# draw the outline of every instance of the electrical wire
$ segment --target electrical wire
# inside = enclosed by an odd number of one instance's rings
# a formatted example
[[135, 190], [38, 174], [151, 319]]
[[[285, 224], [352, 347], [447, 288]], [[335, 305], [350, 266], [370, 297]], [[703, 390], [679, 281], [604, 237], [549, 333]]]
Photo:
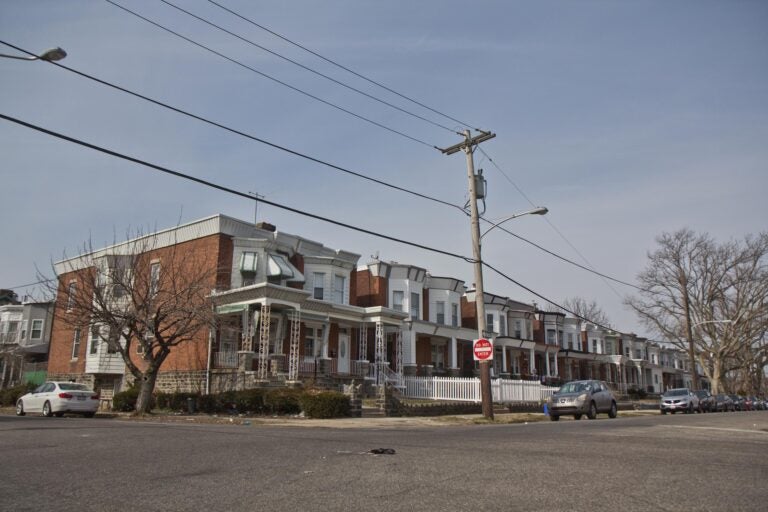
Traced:
[[[543, 218], [547, 223], [571, 248], [588, 266], [583, 266], [568, 259], [543, 248], [532, 242], [525, 241], [544, 251], [564, 261], [596, 275], [602, 278], [604, 282], [616, 296], [623, 300], [623, 298], [613, 286], [605, 280], [610, 280], [645, 292], [649, 291], [634, 285], [626, 282], [606, 275], [595, 270], [593, 265], [589, 261], [547, 217]], [[524, 192], [517, 185], [482, 148], [477, 147], [493, 166], [521, 195], [532, 207], [537, 207]], [[521, 239], [519, 236], [501, 227], [504, 232]]]
[[[290, 154], [327, 167], [377, 184], [395, 190], [456, 209], [465, 213], [464, 208], [460, 205], [455, 204], [386, 182], [366, 175], [328, 162], [271, 142], [267, 140], [227, 126], [217, 122], [130, 90], [118, 85], [96, 77], [57, 62], [48, 62], [60, 68], [98, 83], [167, 109], [205, 123]], [[0, 39], [0, 43], [21, 52], [34, 55], [28, 51]]]
[[137, 13], [111, 0], [104, 0], [108, 3], [148, 23], [226, 60], [253, 72], [276, 83], [312, 99], [345, 113], [358, 119], [417, 143], [435, 149], [439, 149], [436, 145], [428, 143], [423, 140], [412, 136], [354, 112], [310, 93], [281, 80], [228, 56], [177, 32]]
[[[212, 4], [254, 26], [269, 33], [274, 36], [319, 58], [324, 61], [372, 84], [412, 103], [459, 124], [463, 127], [468, 128], [474, 125], [461, 121], [449, 115], [430, 107], [423, 103], [398, 92], [347, 67], [308, 48], [266, 27], [213, 0], [207, 0]], [[478, 128], [473, 128], [477, 131], [482, 131]]]
[[[80, 140], [1, 113], [0, 118], [25, 127], [71, 143], [124, 160], [131, 162], [180, 178], [190, 181], [227, 193], [251, 200], [258, 201], [283, 210], [379, 238], [421, 249], [430, 252], [440, 254], [474, 264], [478, 261], [473, 258], [391, 236], [332, 219], [265, 199], [258, 199], [247, 193], [243, 192], [155, 164]], [[502, 277], [540, 298], [570, 313], [576, 317], [608, 330], [615, 330], [592, 321], [560, 305], [510, 277], [486, 262], [480, 262], [485, 266]]]
[[281, 59], [345, 88], [396, 110], [450, 132], [462, 135], [460, 132], [412, 112], [374, 96], [298, 62], [275, 51], [271, 50], [206, 19], [176, 5], [167, 0], [160, 0], [161, 2], [202, 22], [266, 52]]

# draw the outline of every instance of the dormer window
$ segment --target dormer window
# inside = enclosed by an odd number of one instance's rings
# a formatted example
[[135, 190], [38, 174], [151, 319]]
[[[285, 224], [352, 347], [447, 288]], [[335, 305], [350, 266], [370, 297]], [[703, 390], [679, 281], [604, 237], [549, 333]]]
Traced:
[[240, 271], [243, 273], [251, 273], [255, 274], [257, 270], [258, 257], [257, 253], [253, 252], [242, 252], [240, 259]]

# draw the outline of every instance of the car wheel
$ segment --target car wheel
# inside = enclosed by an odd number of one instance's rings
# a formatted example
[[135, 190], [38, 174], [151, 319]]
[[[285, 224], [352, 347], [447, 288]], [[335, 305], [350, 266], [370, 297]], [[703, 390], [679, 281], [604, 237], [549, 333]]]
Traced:
[[42, 412], [45, 417], [51, 417], [53, 414], [50, 403], [47, 400], [44, 404]]
[[552, 421], [559, 421], [559, 416], [557, 415], [550, 415], [551, 422]]
[[617, 417], [617, 407], [615, 402], [611, 402], [611, 407], [608, 413], [609, 418], [613, 418], [612, 419]]
[[587, 415], [588, 419], [592, 420], [596, 418], [597, 416], [597, 410], [596, 406], [594, 402], [591, 402], [590, 405]]
[[574, 414], [574, 419], [577, 420], [581, 420], [582, 416], [582, 414]]
[[15, 412], [17, 416], [24, 416], [25, 412], [23, 407], [23, 403], [20, 399], [16, 404], [16, 408]]
[[53, 416], [58, 417], [63, 417], [64, 413], [65, 412], [57, 412], [53, 414], [55, 415]]
[[694, 411], [692, 404], [689, 403], [689, 405], [686, 411], [687, 414], [692, 414]]
[[666, 415], [667, 413], [667, 411], [662, 409], [661, 412], [662, 415]]

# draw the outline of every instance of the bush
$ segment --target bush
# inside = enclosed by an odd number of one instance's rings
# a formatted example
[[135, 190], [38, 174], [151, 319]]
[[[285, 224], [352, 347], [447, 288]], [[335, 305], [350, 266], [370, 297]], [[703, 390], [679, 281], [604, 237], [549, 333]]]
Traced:
[[130, 387], [128, 390], [116, 393], [114, 395], [112, 403], [112, 410], [119, 412], [131, 412], [135, 410], [139, 392], [139, 387]]
[[14, 406], [19, 397], [34, 389], [36, 386], [31, 383], [27, 383], [8, 388], [0, 391], [0, 406]]
[[308, 392], [301, 395], [300, 401], [301, 407], [307, 417], [324, 419], [327, 418], [336, 418], [350, 416], [350, 398], [342, 393], [334, 392], [326, 392], [314, 393]]
[[167, 393], [159, 392], [154, 395], [154, 404], [156, 408], [161, 409], [175, 411], [187, 411], [188, 408], [187, 399], [192, 398], [198, 401], [200, 396], [196, 393], [184, 392]]
[[297, 389], [272, 389], [267, 391], [264, 398], [265, 412], [274, 415], [284, 415], [299, 414], [303, 408], [301, 404], [302, 391]]

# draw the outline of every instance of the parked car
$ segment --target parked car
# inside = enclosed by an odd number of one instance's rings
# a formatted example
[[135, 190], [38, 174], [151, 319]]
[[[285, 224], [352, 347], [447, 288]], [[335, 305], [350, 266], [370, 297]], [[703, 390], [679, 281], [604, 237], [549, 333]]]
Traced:
[[755, 410], [754, 403], [754, 398], [750, 396], [745, 396], [744, 399], [744, 410], [748, 411], [752, 411]]
[[708, 390], [702, 389], [694, 392], [699, 399], [699, 412], [715, 412], [715, 398]]
[[734, 410], [734, 405], [732, 400], [729, 395], [725, 394], [715, 394], [716, 404], [716, 410], [719, 412], [728, 412]]
[[660, 402], [660, 410], [663, 415], [668, 412], [675, 413], [679, 411], [686, 413], [692, 413], [699, 410], [699, 398], [688, 388], [675, 388], [666, 391], [661, 397]]
[[598, 413], [607, 413], [610, 418], [615, 418], [617, 414], [617, 406], [615, 397], [603, 381], [593, 380], [571, 381], [563, 385], [551, 398], [548, 407], [551, 421], [558, 421], [561, 415], [572, 415], [577, 420], [581, 419], [582, 415], [586, 415], [590, 419], [595, 419]]
[[728, 396], [732, 399], [733, 403], [733, 409], [731, 410], [740, 411], [744, 411], [745, 407], [744, 398], [739, 395], [735, 394], [731, 394]]
[[22, 416], [28, 413], [40, 413], [46, 417], [55, 416], [59, 417], [66, 413], [72, 413], [81, 414], [87, 417], [93, 417], [98, 409], [100, 401], [99, 395], [87, 386], [83, 384], [68, 382], [49, 381], [42, 384], [33, 391], [22, 396], [16, 401], [16, 414]]

